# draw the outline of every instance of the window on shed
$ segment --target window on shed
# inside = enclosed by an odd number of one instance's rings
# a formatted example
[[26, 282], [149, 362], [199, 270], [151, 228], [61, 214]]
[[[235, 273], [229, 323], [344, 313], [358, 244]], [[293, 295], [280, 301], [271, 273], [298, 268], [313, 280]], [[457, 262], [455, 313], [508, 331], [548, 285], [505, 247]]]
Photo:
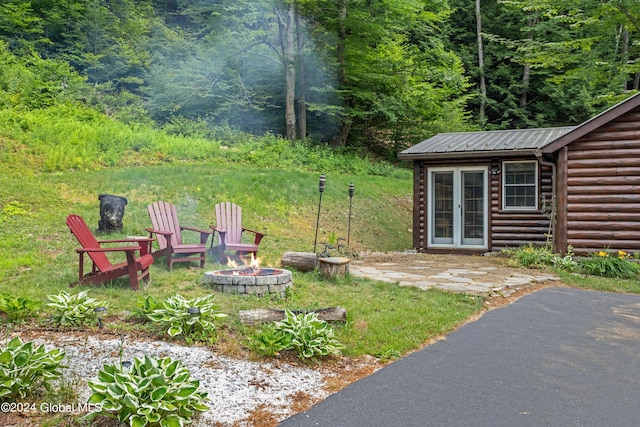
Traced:
[[537, 176], [537, 162], [533, 161], [527, 162], [503, 162], [503, 207], [506, 209], [537, 209], [537, 185], [538, 181]]

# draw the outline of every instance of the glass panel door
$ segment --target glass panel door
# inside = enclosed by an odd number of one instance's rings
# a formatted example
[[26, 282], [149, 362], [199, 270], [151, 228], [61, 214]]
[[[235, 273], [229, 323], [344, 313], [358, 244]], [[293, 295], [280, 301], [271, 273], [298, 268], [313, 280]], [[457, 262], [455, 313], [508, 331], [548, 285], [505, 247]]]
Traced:
[[435, 172], [433, 175], [433, 220], [432, 239], [433, 243], [442, 244], [453, 244], [454, 222], [454, 184], [453, 186], [454, 177], [453, 172]]
[[487, 168], [483, 167], [454, 168], [435, 168], [430, 171], [428, 184], [429, 204], [429, 245], [435, 247], [458, 247], [487, 248]]
[[484, 218], [485, 205], [484, 200], [484, 171], [462, 171], [462, 225], [463, 229], [461, 245], [484, 245], [484, 231], [485, 227]]

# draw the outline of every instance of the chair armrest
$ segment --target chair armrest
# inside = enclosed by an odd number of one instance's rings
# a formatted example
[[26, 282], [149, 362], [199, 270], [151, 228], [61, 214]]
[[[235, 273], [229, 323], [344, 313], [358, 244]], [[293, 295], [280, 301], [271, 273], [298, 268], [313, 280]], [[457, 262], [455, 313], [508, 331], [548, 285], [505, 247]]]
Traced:
[[155, 239], [150, 237], [138, 236], [128, 236], [129, 240], [133, 241], [137, 243], [138, 243], [141, 248], [140, 255], [142, 256], [151, 253], [152, 249], [152, 244]]
[[266, 234], [253, 230], [245, 228], [243, 228], [243, 231], [245, 231], [256, 234], [255, 235], [254, 244], [259, 245], [260, 242], [265, 235], [266, 237]]
[[184, 230], [196, 232], [200, 234], [200, 244], [206, 244], [208, 237], [214, 233], [213, 231], [190, 227], [182, 227], [181, 225], [180, 230], [182, 231]]
[[171, 237], [173, 234], [173, 232], [149, 228], [144, 229], [149, 232], [151, 237], [155, 234], [159, 236], [157, 237], [159, 246], [161, 243], [161, 238], [164, 239], [165, 248], [154, 252], [152, 250], [152, 244], [150, 244], [150, 249], [153, 253], [155, 258], [162, 257], [172, 253], [173, 249], [172, 248], [173, 246]]
[[79, 253], [98, 252], [134, 252], [143, 249], [139, 246], [119, 246], [121, 247], [93, 248], [81, 248], [75, 250]]
[[264, 233], [259, 232], [251, 229], [243, 228], [243, 231], [245, 231], [253, 233], [257, 235], [259, 235], [263, 237], [267, 235]]
[[213, 233], [212, 231], [197, 228], [189, 227], [182, 227], [181, 225], [180, 229], [183, 230], [194, 231], [202, 234], [203, 233], [209, 235]]
[[173, 234], [172, 232], [159, 230], [154, 229], [150, 228], [146, 228], [145, 230], [152, 234], [159, 234], [166, 237], [169, 236], [171, 236]]
[[100, 244], [121, 243], [134, 243], [142, 241], [143, 242], [147, 241], [150, 239], [145, 237], [140, 236], [138, 239], [138, 237], [134, 238], [119, 239], [111, 240], [101, 240], [97, 242]]
[[225, 246], [226, 233], [226, 229], [218, 228], [219, 227], [213, 225], [209, 225], [210, 228], [214, 230], [214, 234], [212, 238], [211, 246], [213, 249], [213, 242], [215, 238], [215, 232], [217, 231], [219, 234], [219, 241], [221, 246]]

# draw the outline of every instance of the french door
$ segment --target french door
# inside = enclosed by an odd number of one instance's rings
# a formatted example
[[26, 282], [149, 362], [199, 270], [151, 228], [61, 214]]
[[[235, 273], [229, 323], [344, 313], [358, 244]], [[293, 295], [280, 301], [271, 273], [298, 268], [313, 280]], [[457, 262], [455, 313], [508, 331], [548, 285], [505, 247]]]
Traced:
[[428, 183], [428, 206], [429, 224], [428, 231], [429, 247], [487, 248], [487, 216], [488, 210], [487, 167], [460, 167], [458, 168], [430, 168]]

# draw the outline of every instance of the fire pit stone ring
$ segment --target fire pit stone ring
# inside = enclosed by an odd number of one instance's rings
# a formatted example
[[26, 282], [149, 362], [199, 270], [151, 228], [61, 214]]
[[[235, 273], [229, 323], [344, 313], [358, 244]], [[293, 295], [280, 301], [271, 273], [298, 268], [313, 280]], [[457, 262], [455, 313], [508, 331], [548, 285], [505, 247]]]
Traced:
[[292, 273], [288, 270], [273, 268], [254, 268], [249, 267], [243, 268], [209, 271], [204, 273], [204, 283], [212, 286], [214, 291], [226, 293], [249, 294], [253, 294], [261, 296], [268, 294], [278, 294], [284, 298], [286, 289], [292, 286]]

